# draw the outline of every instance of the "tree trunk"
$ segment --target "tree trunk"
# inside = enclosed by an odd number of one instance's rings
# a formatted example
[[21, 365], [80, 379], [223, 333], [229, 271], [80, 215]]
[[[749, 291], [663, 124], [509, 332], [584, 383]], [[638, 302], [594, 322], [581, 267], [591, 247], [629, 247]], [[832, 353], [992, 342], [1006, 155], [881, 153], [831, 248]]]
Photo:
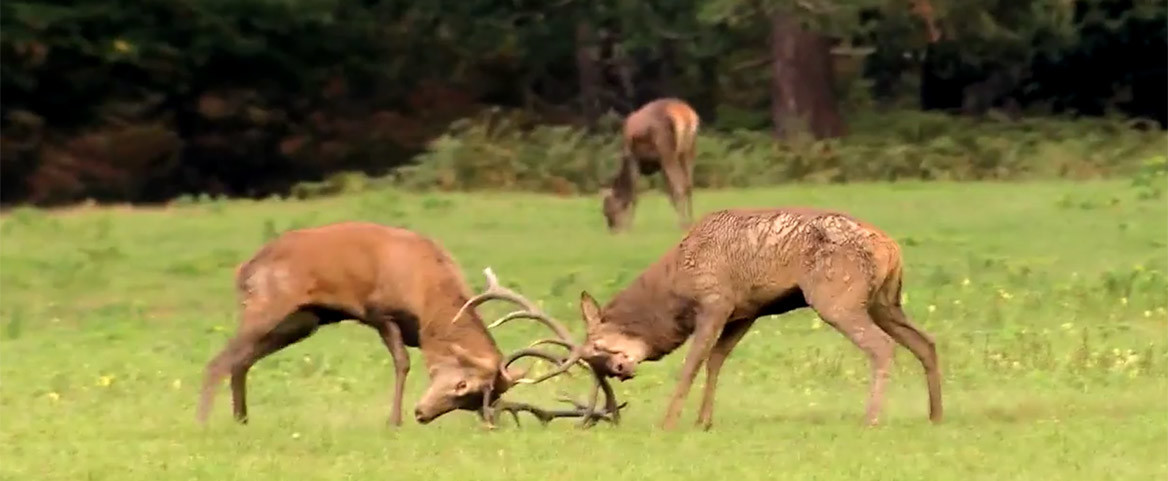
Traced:
[[611, 61], [615, 69], [617, 78], [621, 93], [620, 101], [629, 113], [641, 106], [637, 102], [637, 92], [635, 84], [636, 72], [636, 68], [635, 61], [623, 47], [614, 49]]
[[603, 86], [603, 77], [599, 63], [600, 57], [600, 51], [596, 36], [591, 25], [587, 21], [582, 21], [577, 24], [575, 37], [576, 43], [576, 63], [579, 86], [579, 97], [581, 112], [585, 118], [588, 125], [592, 128], [601, 114], [600, 91]]
[[716, 55], [698, 60], [699, 77], [701, 87], [695, 92], [693, 100], [694, 107], [701, 116], [703, 124], [712, 125], [717, 121], [718, 93], [718, 85], [719, 59]]
[[781, 138], [786, 138], [805, 128], [818, 139], [842, 136], [846, 134], [846, 127], [839, 110], [833, 89], [834, 75], [828, 41], [823, 36], [803, 29], [794, 16], [785, 12], [779, 12], [772, 15], [771, 47], [772, 53], [772, 117], [776, 135]]
[[651, 94], [653, 98], [669, 96], [679, 96], [678, 83], [676, 78], [679, 74], [677, 67], [677, 52], [673, 41], [666, 39], [659, 42], [659, 58], [655, 59], [657, 63], [656, 76], [655, 81], [656, 91]]

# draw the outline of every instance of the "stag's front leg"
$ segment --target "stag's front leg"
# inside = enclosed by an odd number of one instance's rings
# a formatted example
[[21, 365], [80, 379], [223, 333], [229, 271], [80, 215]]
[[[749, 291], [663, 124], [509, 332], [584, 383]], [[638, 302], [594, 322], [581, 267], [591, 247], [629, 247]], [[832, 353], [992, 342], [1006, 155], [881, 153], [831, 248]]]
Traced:
[[671, 429], [675, 427], [681, 411], [685, 398], [688, 394], [698, 370], [706, 359], [708, 358], [718, 336], [724, 328], [731, 309], [720, 305], [703, 307], [698, 314], [696, 321], [696, 329], [676, 386], [661, 424], [662, 429]]
[[712, 416], [716, 387], [720, 370], [729, 354], [749, 330], [756, 319], [746, 319], [728, 324], [723, 330], [713, 348], [706, 363], [707, 372], [703, 396], [697, 421], [697, 425], [707, 431], [712, 425]]
[[410, 362], [409, 355], [403, 340], [401, 331], [399, 326], [391, 320], [386, 320], [378, 329], [384, 344], [389, 351], [393, 361], [395, 373], [394, 385], [389, 424], [393, 426], [402, 426], [402, 417], [401, 413], [405, 382], [410, 368]]

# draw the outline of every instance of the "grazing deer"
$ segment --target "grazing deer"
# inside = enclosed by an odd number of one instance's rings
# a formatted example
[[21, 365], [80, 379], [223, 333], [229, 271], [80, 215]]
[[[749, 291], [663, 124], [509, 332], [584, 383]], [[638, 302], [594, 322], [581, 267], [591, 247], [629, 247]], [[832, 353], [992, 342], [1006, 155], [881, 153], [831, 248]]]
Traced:
[[[235, 419], [247, 423], [246, 375], [255, 362], [313, 334], [319, 327], [352, 318], [376, 330], [392, 357], [395, 377], [389, 424], [401, 426], [401, 404], [410, 361], [406, 346], [420, 348], [431, 382], [416, 406], [413, 417], [423, 425], [455, 409], [477, 411], [491, 427], [495, 410], [531, 412], [544, 421], [553, 417], [581, 416], [602, 419], [608, 414], [578, 411], [545, 412], [533, 406], [509, 404], [498, 399], [523, 375], [506, 367], [519, 357], [543, 357], [539, 351], [525, 350], [504, 358], [475, 310], [464, 308], [472, 297], [455, 259], [435, 241], [410, 230], [362, 222], [343, 222], [288, 231], [267, 243], [249, 260], [236, 267], [235, 284], [242, 311], [237, 333], [207, 365], [196, 420], [205, 424], [217, 384], [230, 373]], [[492, 273], [488, 296], [510, 300], [512, 293], [497, 287]], [[566, 329], [556, 333], [565, 337]]]
[[637, 175], [649, 176], [660, 170], [664, 174], [668, 196], [678, 216], [679, 224], [682, 228], [688, 227], [692, 221], [692, 180], [694, 164], [696, 135], [700, 122], [698, 114], [684, 101], [676, 98], [661, 98], [648, 103], [629, 115], [623, 123], [623, 137], [620, 167], [610, 186], [603, 191], [603, 210], [610, 232], [624, 231], [631, 223], [637, 200]]
[[605, 375], [625, 380], [634, 377], [636, 365], [644, 361], [656, 361], [680, 347], [690, 335], [694, 336], [661, 426], [667, 429], [674, 427], [698, 369], [706, 362], [706, 382], [697, 423], [707, 430], [712, 424], [714, 393], [720, 370], [729, 354], [758, 318], [810, 306], [820, 317], [868, 355], [871, 371], [866, 420], [869, 425], [877, 424], [896, 342], [911, 350], [923, 366], [928, 388], [929, 418], [938, 423], [942, 416], [941, 380], [934, 340], [910, 322], [901, 306], [902, 260], [899, 244], [875, 226], [842, 213], [811, 208], [725, 209], [704, 216], [680, 241], [601, 308], [586, 290], [581, 293], [580, 306], [587, 330], [585, 342], [575, 346], [562, 367], [530, 382], [537, 383], [557, 375], [561, 370], [582, 358]]

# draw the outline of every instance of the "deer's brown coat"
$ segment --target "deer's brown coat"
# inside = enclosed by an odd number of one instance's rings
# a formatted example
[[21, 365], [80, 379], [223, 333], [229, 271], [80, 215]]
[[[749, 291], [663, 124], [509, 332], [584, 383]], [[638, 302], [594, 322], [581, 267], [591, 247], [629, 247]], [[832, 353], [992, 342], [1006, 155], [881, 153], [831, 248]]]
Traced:
[[352, 318], [378, 332], [394, 362], [395, 380], [389, 423], [400, 426], [403, 390], [410, 363], [406, 346], [420, 348], [432, 382], [414, 410], [418, 421], [424, 423], [454, 409], [479, 410], [484, 396], [499, 396], [513, 384], [511, 374], [500, 368], [503, 356], [476, 312], [471, 308], [455, 323], [452, 318], [472, 295], [455, 259], [434, 240], [408, 230], [364, 222], [343, 222], [289, 231], [265, 244], [253, 257], [236, 268], [235, 280], [241, 314], [237, 333], [207, 365], [196, 418], [205, 423], [217, 383], [230, 374], [235, 419], [247, 422], [246, 377], [249, 369], [259, 360], [311, 335], [321, 326]]
[[871, 376], [866, 419], [871, 425], [877, 422], [896, 342], [908, 348], [921, 362], [929, 390], [929, 418], [938, 422], [942, 415], [940, 372], [933, 340], [909, 321], [901, 306], [902, 260], [899, 244], [875, 226], [840, 212], [809, 208], [726, 209], [704, 216], [684, 238], [601, 308], [587, 291], [581, 293], [581, 310], [587, 326], [587, 337], [577, 352], [600, 372], [624, 379], [633, 377], [637, 363], [659, 359], [681, 346], [692, 334], [693, 340], [661, 426], [673, 427], [699, 367], [705, 362], [707, 377], [697, 424], [707, 428], [712, 424], [713, 400], [718, 374], [727, 357], [758, 317], [781, 314], [801, 307], [813, 307], [821, 318], [863, 350], [870, 360]]
[[679, 224], [686, 228], [692, 221], [692, 182], [696, 135], [700, 122], [699, 116], [685, 101], [675, 98], [661, 98], [648, 103], [629, 115], [623, 123], [622, 148], [619, 170], [604, 193], [603, 210], [610, 231], [617, 232], [626, 229], [631, 222], [635, 210], [637, 198], [637, 175], [649, 176], [661, 170], [664, 174], [667, 194], [678, 215]]

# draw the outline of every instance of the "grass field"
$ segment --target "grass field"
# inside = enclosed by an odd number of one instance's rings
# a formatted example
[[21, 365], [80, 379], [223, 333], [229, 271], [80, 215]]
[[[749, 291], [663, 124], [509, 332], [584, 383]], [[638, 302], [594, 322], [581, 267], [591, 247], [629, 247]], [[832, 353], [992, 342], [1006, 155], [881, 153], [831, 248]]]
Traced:
[[[484, 432], [473, 413], [454, 412], [427, 426], [385, 427], [392, 374], [389, 356], [371, 330], [349, 323], [330, 328], [257, 364], [249, 379], [251, 423], [243, 428], [231, 422], [229, 394], [223, 384], [208, 428], [194, 424], [194, 405], [203, 367], [236, 327], [231, 270], [274, 232], [348, 218], [406, 226], [436, 237], [457, 257], [476, 290], [483, 284], [480, 270], [487, 266], [581, 333], [575, 300], [583, 287], [604, 301], [680, 237], [664, 197], [653, 192], [642, 200], [632, 234], [613, 238], [604, 231], [597, 198], [569, 199], [518, 194], [430, 195], [384, 192], [305, 202], [211, 202], [160, 209], [84, 208], [53, 212], [17, 210], [0, 219], [0, 473], [3, 479], [89, 480], [466, 479], [704, 479], [903, 480], [1168, 479], [1168, 204], [1163, 200], [1139, 200], [1125, 183], [944, 184], [810, 186], [695, 193], [698, 212], [733, 206], [815, 205], [842, 208], [884, 228], [903, 243], [907, 264], [905, 289], [909, 314], [937, 339], [943, 368], [946, 421], [937, 427], [926, 422], [926, 395], [918, 362], [900, 348], [880, 428], [862, 427], [868, 363], [859, 351], [806, 310], [760, 321], [731, 357], [721, 379], [714, 429], [706, 433], [692, 428], [701, 385], [690, 396], [680, 429], [663, 433], [656, 428], [684, 353], [640, 367], [638, 379], [615, 385], [628, 406], [622, 426], [580, 431], [567, 419], [541, 429], [533, 420]], [[533, 326], [506, 326], [495, 333], [505, 351], [520, 347], [544, 332]], [[410, 350], [414, 365], [406, 391], [406, 419], [427, 380], [419, 352]], [[516, 398], [548, 399], [556, 386], [515, 387]]]

